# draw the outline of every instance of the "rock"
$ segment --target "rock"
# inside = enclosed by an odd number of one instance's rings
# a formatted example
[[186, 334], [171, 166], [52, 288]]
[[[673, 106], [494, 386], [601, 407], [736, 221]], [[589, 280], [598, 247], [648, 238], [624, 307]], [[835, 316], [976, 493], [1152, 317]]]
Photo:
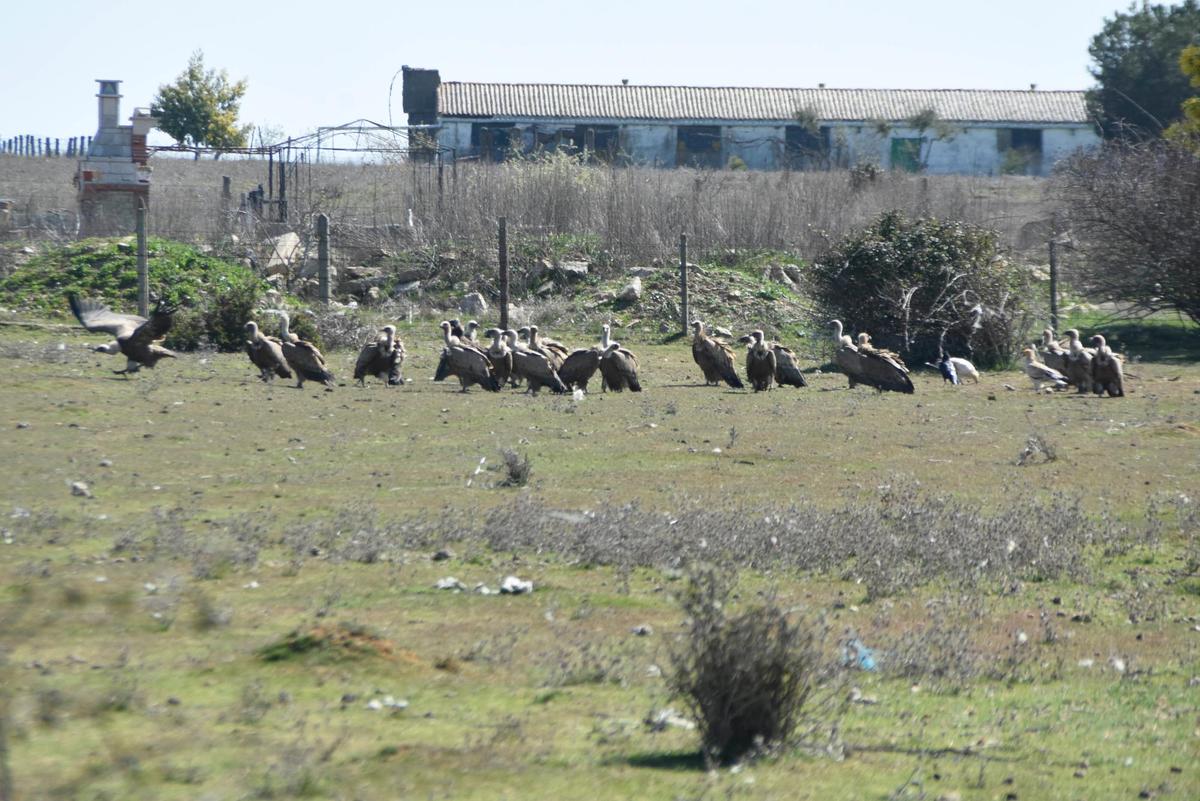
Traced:
[[633, 277], [629, 283], [623, 288], [615, 299], [623, 303], [635, 303], [640, 300], [642, 292], [642, 279], [638, 277]]
[[382, 277], [384, 273], [382, 269], [377, 267], [371, 267], [360, 265], [344, 267], [343, 275], [344, 279], [357, 280], [376, 278]]
[[794, 283], [800, 283], [802, 279], [802, 273], [799, 267], [794, 264], [785, 264], [782, 269], [785, 275]]
[[630, 276], [638, 278], [649, 278], [655, 275], [659, 271], [653, 267], [635, 267], [629, 271]]
[[20, 421], [16, 423], [16, 429], [29, 429], [32, 425], [26, 421]]
[[378, 286], [372, 286], [367, 291], [365, 298], [373, 302], [378, 302], [382, 296], [382, 292]]
[[659, 334], [665, 334], [670, 333], [672, 329], [672, 326], [666, 322], [662, 322], [659, 326]]
[[434, 561], [444, 561], [454, 557], [454, 553], [448, 549], [440, 549], [434, 553], [431, 558]]
[[450, 576], [438, 580], [435, 584], [435, 588], [443, 590], [464, 591], [467, 587], [455, 577]]
[[74, 496], [89, 498], [93, 497], [88, 485], [84, 482], [80, 481], [76, 481], [70, 485], [71, 493]]
[[937, 801], [961, 801], [962, 797], [960, 793], [956, 792], [949, 792], [940, 795], [937, 797]]
[[781, 265], [773, 264], [767, 268], [767, 276], [770, 280], [784, 285], [791, 289], [795, 289], [795, 283], [785, 271]]
[[714, 326], [709, 330], [712, 335], [729, 339], [733, 339], [733, 333], [727, 328], [718, 326]]
[[462, 298], [459, 303], [459, 308], [464, 314], [473, 315], [481, 315], [488, 310], [488, 306], [482, 294], [477, 291], [469, 293]]
[[557, 273], [568, 280], [576, 280], [587, 277], [590, 267], [589, 263], [582, 261], [565, 261], [557, 264], [555, 268]]
[[638, 636], [650, 636], [653, 632], [652, 627], [648, 624], [640, 624], [631, 629], [632, 633]]
[[550, 281], [546, 281], [535, 290], [535, 294], [542, 297], [552, 294], [555, 288], [555, 284]]
[[296, 232], [286, 232], [278, 236], [267, 240], [265, 244], [269, 247], [269, 254], [265, 268], [268, 275], [273, 273], [273, 268], [281, 268], [286, 271], [291, 268], [298, 258], [301, 250], [301, 238]]
[[114, 464], [111, 459], [103, 458], [105, 459], [100, 460], [99, 465], [101, 467], [110, 467]]
[[415, 280], [395, 285], [393, 292], [393, 296], [403, 295], [412, 292], [419, 292], [421, 287], [421, 280]]
[[527, 594], [532, 592], [534, 587], [532, 581], [528, 581], [522, 580], [515, 576], [509, 575], [502, 582], [500, 588], [500, 593], [505, 594]]
[[653, 732], [660, 732], [666, 730], [669, 726], [691, 730], [695, 729], [695, 723], [682, 716], [674, 708], [669, 707], [652, 713], [644, 720], [644, 724]]
[[424, 280], [427, 276], [426, 270], [419, 268], [407, 268], [394, 272], [392, 278], [399, 284], [407, 283]]

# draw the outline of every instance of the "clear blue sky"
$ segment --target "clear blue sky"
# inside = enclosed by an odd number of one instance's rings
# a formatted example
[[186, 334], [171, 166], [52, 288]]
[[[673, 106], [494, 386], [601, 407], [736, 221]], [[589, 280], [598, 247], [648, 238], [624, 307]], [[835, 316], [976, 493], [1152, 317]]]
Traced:
[[[402, 64], [440, 69], [443, 80], [529, 82], [678, 84], [703, 85], [913, 88], [1004, 88], [1083, 89], [1091, 84], [1087, 46], [1106, 18], [1129, 6], [1124, 0], [963, 0], [788, 2], [668, 2], [613, 0], [590, 2], [408, 2], [401, 0], [196, 2], [189, 3], [118, 0], [9, 0], [0, 14], [0, 47], [5, 67], [0, 82], [0, 138], [20, 133], [59, 137], [93, 133], [96, 123], [95, 78], [122, 79], [122, 118], [128, 118], [134, 106], [149, 106], [157, 87], [181, 73], [192, 50], [202, 49], [207, 64], [249, 81], [240, 119], [296, 135], [363, 117], [387, 124], [389, 83]], [[390, 112], [396, 124], [403, 123], [398, 78]]]

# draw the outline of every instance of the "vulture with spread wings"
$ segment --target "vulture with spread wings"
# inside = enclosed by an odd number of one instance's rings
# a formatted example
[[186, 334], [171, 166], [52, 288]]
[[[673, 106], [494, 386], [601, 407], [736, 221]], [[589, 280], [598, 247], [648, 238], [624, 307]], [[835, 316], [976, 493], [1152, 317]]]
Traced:
[[81, 299], [71, 294], [69, 301], [71, 309], [81, 325], [90, 331], [105, 332], [115, 337], [115, 341], [96, 347], [97, 351], [112, 354], [121, 353], [127, 358], [126, 369], [113, 372], [120, 375], [138, 372], [142, 367], [153, 368], [160, 359], [177, 357], [176, 353], [158, 344], [170, 330], [176, 307], [160, 299], [148, 319], [137, 315], [115, 313], [98, 301]]

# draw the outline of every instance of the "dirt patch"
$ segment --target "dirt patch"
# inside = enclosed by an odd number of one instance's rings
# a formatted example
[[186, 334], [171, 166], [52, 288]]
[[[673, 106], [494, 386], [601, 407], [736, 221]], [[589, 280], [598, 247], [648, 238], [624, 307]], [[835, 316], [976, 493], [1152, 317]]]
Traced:
[[292, 631], [279, 640], [259, 649], [258, 654], [263, 661], [277, 662], [309, 657], [337, 660], [376, 657], [413, 663], [421, 662], [416, 655], [398, 648], [394, 643], [363, 626], [341, 623], [334, 626], [319, 625]]

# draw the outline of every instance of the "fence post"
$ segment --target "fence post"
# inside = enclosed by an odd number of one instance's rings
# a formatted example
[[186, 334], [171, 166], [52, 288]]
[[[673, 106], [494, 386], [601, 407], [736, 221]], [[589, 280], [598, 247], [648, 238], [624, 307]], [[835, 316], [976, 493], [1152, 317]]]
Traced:
[[680, 263], [680, 286], [681, 308], [681, 331], [684, 336], [688, 334], [689, 312], [687, 266], [687, 235], [681, 232], [679, 245]]
[[143, 199], [138, 198], [138, 205], [136, 213], [137, 263], [138, 303], [138, 314], [144, 317], [148, 316], [149, 310], [148, 267], [148, 260], [146, 238], [146, 206]]
[[318, 255], [319, 298], [322, 305], [328, 305], [330, 301], [329, 269], [330, 265], [329, 254], [329, 220], [328, 215], [322, 213], [317, 216]]
[[232, 197], [231, 188], [231, 178], [228, 176], [223, 176], [222, 181], [220, 207], [222, 228], [227, 230], [230, 225], [230, 217]]
[[1051, 234], [1048, 245], [1049, 257], [1050, 325], [1057, 335], [1059, 326], [1058, 303], [1057, 299], [1058, 293], [1058, 260], [1057, 248], [1058, 228], [1057, 215], [1055, 215], [1051, 228]]
[[509, 326], [509, 279], [507, 245], [506, 217], [501, 216], [498, 222], [498, 239], [500, 310], [500, 330], [507, 330]]

